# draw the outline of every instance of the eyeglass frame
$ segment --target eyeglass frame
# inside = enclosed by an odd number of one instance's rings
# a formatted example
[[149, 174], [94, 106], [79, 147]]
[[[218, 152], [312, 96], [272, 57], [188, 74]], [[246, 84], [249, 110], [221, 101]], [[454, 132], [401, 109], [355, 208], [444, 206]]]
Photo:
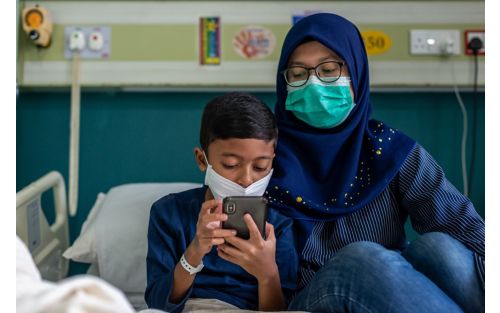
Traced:
[[[321, 81], [325, 83], [333, 83], [340, 79], [342, 75], [342, 69], [345, 64], [346, 63], [342, 61], [331, 60], [327, 61], [324, 61], [318, 64], [314, 67], [306, 67], [297, 65], [297, 66], [288, 67], [280, 72], [283, 75], [285, 82], [288, 86], [295, 87], [300, 87], [306, 84], [310, 77], [310, 70], [314, 70], [315, 73], [317, 78]], [[319, 75], [317, 71], [318, 67], [326, 63], [335, 63], [339, 65], [340, 66], [340, 70], [339, 75], [335, 80], [331, 81], [324, 81]], [[286, 73], [289, 69], [296, 68], [296, 67], [305, 69], [307, 72], [307, 78], [302, 85], [291, 85], [288, 81], [286, 77]]]

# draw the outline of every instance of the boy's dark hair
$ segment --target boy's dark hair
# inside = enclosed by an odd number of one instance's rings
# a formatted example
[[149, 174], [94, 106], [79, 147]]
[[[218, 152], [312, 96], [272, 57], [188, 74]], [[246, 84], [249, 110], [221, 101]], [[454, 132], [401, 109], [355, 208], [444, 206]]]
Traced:
[[256, 97], [247, 93], [237, 92], [232, 92], [212, 99], [205, 107], [202, 118], [200, 132], [200, 143], [203, 150], [207, 153], [209, 144], [218, 139], [227, 139], [231, 138], [246, 139], [260, 139], [268, 142], [278, 137], [278, 130], [275, 118], [271, 110], [260, 100]]

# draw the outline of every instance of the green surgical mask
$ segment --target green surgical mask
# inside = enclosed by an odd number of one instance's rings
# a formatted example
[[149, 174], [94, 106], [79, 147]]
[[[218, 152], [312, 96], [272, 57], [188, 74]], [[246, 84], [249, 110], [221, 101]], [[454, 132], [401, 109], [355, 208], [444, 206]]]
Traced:
[[313, 127], [320, 128], [331, 128], [340, 125], [349, 115], [355, 105], [350, 90], [350, 77], [341, 77], [333, 83], [326, 83], [321, 81], [315, 76], [311, 76], [305, 85], [298, 87], [287, 86], [288, 94], [285, 105], [287, 110], [293, 112], [296, 117]]

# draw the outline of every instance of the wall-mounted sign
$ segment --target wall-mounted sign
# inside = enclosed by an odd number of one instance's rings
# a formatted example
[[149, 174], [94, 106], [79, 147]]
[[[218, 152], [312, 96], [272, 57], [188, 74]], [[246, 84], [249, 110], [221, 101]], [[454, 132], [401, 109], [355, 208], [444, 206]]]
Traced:
[[325, 11], [313, 10], [308, 10], [304, 11], [298, 11], [293, 13], [292, 16], [292, 25], [296, 24], [299, 20], [307, 16], [315, 14], [324, 12]]
[[392, 46], [392, 41], [390, 37], [385, 33], [381, 31], [375, 30], [368, 30], [366, 31], [362, 31], [361, 34], [362, 35], [366, 50], [368, 55], [372, 55], [386, 53]]
[[199, 29], [200, 47], [199, 51], [200, 59], [200, 64], [205, 65], [220, 65], [221, 60], [220, 37], [220, 17], [200, 17], [199, 24]]
[[235, 51], [241, 56], [246, 59], [255, 59], [267, 57], [273, 52], [276, 40], [274, 34], [269, 29], [259, 26], [247, 26], [238, 32], [233, 39], [233, 46]]

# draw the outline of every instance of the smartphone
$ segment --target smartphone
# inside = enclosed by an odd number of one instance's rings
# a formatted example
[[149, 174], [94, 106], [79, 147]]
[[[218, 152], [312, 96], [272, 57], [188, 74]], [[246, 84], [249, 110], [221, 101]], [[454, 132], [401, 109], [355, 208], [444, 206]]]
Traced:
[[222, 222], [222, 228], [227, 229], [235, 229], [237, 232], [237, 236], [246, 239], [250, 238], [248, 229], [243, 218], [246, 213], [249, 213], [252, 217], [258, 228], [261, 234], [262, 238], [266, 239], [265, 232], [265, 226], [268, 215], [268, 202], [265, 197], [257, 196], [231, 196], [223, 199], [223, 213], [228, 214], [228, 219]]

